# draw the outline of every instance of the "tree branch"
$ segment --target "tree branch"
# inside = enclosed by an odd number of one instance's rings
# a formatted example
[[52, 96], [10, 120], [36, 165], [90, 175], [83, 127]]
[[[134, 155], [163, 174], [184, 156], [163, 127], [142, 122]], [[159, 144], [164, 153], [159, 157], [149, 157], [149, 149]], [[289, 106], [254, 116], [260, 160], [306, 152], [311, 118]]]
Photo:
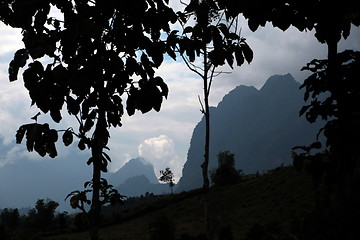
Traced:
[[201, 106], [201, 110], [199, 110], [203, 113], [201, 114], [205, 114], [205, 110], [203, 104], [201, 100], [200, 95], [198, 95], [199, 102]]

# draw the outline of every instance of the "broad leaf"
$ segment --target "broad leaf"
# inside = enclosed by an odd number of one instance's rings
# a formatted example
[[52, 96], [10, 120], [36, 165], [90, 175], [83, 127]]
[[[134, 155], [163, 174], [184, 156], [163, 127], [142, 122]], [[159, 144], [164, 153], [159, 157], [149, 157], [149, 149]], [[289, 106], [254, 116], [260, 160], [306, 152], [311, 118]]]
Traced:
[[11, 82], [17, 80], [17, 78], [18, 72], [20, 68], [25, 66], [26, 62], [27, 61], [29, 57], [28, 53], [26, 49], [19, 49], [14, 55], [14, 59], [10, 62], [8, 71], [9, 73], [9, 78]]
[[62, 137], [63, 142], [65, 146], [69, 146], [73, 141], [73, 135], [71, 129], [69, 129], [65, 131]]
[[244, 58], [243, 53], [241, 47], [236, 47], [235, 50], [235, 57], [237, 62], [237, 66], [241, 66], [244, 62]]
[[241, 44], [242, 51], [245, 58], [245, 59], [248, 63], [249, 65], [252, 62], [253, 58], [253, 52], [252, 50], [247, 43], [245, 43], [245, 42]]

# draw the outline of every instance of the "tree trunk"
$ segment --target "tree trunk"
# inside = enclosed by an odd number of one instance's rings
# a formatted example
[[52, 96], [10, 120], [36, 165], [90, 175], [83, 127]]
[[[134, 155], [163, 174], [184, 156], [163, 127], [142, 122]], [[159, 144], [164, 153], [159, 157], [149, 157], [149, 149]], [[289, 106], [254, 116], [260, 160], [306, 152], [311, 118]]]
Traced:
[[95, 156], [97, 155], [98, 150], [93, 149], [93, 153], [92, 154], [94, 159], [93, 166], [93, 180], [92, 178], [93, 184], [92, 201], [90, 213], [90, 222], [91, 226], [90, 231], [91, 240], [97, 240], [99, 239], [98, 235], [98, 231], [100, 212], [101, 211], [100, 198], [99, 194], [100, 192], [100, 184], [101, 172], [99, 162], [99, 158], [98, 160]]
[[106, 136], [107, 129], [106, 128], [105, 111], [99, 110], [99, 114], [98, 119], [95, 130], [92, 145], [93, 169], [93, 176], [92, 183], [93, 181], [92, 198], [92, 202], [90, 212], [90, 221], [91, 227], [90, 232], [91, 240], [99, 240], [98, 231], [99, 223], [101, 207], [100, 198], [101, 177], [101, 173], [102, 155], [103, 149], [106, 145], [108, 136]]
[[209, 189], [209, 183], [208, 170], [209, 161], [210, 139], [210, 122], [209, 101], [209, 90], [210, 90], [208, 86], [209, 85], [208, 80], [208, 72], [209, 70], [207, 64], [208, 66], [207, 59], [207, 51], [206, 46], [205, 44], [204, 51], [204, 74], [203, 78], [204, 100], [204, 107], [203, 112], [205, 119], [205, 138], [204, 157], [204, 161], [201, 166], [202, 170], [203, 180], [203, 188], [206, 193]]
[[203, 201], [205, 220], [206, 222], [207, 236], [209, 240], [212, 240], [213, 238], [209, 209], [208, 193], [210, 184], [208, 174], [209, 159], [210, 143], [210, 121], [209, 98], [209, 91], [210, 91], [208, 79], [208, 75], [209, 69], [207, 59], [207, 54], [206, 43], [204, 49], [204, 74], [203, 78], [204, 98], [204, 107], [203, 112], [205, 119], [205, 138], [204, 157], [204, 161], [201, 166], [202, 169], [203, 181], [204, 198]]

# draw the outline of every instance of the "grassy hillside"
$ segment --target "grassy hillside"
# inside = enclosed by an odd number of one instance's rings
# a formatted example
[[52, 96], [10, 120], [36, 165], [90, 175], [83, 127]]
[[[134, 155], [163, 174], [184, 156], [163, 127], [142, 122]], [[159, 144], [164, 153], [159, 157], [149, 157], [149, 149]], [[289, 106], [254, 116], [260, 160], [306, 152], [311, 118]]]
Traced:
[[[297, 171], [290, 166], [273, 170], [268, 173], [244, 181], [233, 186], [212, 188], [208, 196], [213, 229], [216, 231], [222, 227], [230, 227], [236, 239], [244, 239], [248, 231], [256, 224], [274, 229], [286, 235], [296, 224], [311, 208], [314, 202], [314, 192], [310, 178], [303, 173]], [[176, 235], [178, 239], [184, 233], [194, 236], [205, 233], [205, 223], [203, 211], [203, 196], [196, 190], [191, 192], [174, 195], [126, 211], [120, 214], [112, 214], [117, 217], [117, 222], [113, 222], [100, 230], [101, 239], [107, 240], [124, 239], [150, 239], [151, 231], [151, 224], [160, 216], [167, 215], [176, 227]], [[47, 237], [48, 240], [71, 240], [88, 239], [88, 232], [81, 232]], [[110, 222], [110, 214], [105, 222]]]

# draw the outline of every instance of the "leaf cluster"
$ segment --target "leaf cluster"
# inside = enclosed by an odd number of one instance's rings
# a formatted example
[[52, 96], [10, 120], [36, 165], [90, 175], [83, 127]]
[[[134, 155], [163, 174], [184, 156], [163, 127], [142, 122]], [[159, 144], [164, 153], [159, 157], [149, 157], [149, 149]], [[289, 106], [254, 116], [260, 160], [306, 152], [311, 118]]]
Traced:
[[[306, 119], [311, 123], [315, 121], [319, 118], [326, 120], [325, 126], [319, 130], [317, 137], [317, 141], [309, 146], [300, 146], [293, 148], [293, 152], [294, 166], [299, 169], [308, 169], [318, 184], [324, 182], [328, 185], [339, 184], [346, 179], [345, 175], [352, 175], [359, 165], [358, 145], [360, 144], [360, 140], [358, 134], [360, 131], [360, 114], [359, 110], [360, 94], [360, 85], [358, 80], [360, 76], [360, 53], [349, 50], [340, 53], [336, 56], [335, 69], [335, 76], [330, 75], [328, 60], [313, 60], [302, 69], [314, 72], [304, 82], [300, 88], [305, 88], [304, 101], [312, 100], [300, 110], [300, 115], [305, 115]], [[325, 152], [319, 152], [323, 145], [319, 140], [320, 133], [326, 137], [325, 148]], [[296, 152], [300, 149], [300, 153]]]
[[233, 154], [228, 151], [222, 151], [224, 152], [219, 152], [218, 156], [217, 154], [218, 160], [218, 168], [215, 170], [211, 172], [211, 179], [213, 183], [213, 184], [221, 186], [229, 185], [234, 184], [238, 182], [242, 179], [242, 170], [237, 171], [235, 168], [235, 161], [234, 154]]
[[[194, 62], [196, 58], [202, 55], [209, 59], [208, 64], [211, 66], [216, 67], [228, 64], [232, 69], [233, 67], [235, 59], [237, 66], [241, 66], [246, 60], [249, 64], [253, 58], [253, 52], [247, 43], [245, 38], [240, 37], [237, 31], [237, 17], [229, 18], [226, 9], [222, 8], [223, 6], [215, 1], [200, 1], [192, 0], [185, 9], [184, 13], [178, 13], [180, 21], [183, 27], [182, 34], [178, 34], [177, 30], [171, 32], [168, 38], [169, 45], [175, 49], [176, 45], [181, 56], [186, 56], [189, 62]], [[196, 22], [193, 26], [188, 24], [188, 22], [191, 17], [195, 18]]]
[[[53, 121], [59, 123], [62, 119], [64, 105], [69, 115], [74, 115], [79, 123], [79, 128], [77, 133], [72, 129], [64, 130], [63, 141], [66, 147], [73, 142], [74, 135], [80, 139], [78, 146], [80, 150], [92, 147], [93, 136], [89, 136], [101, 114], [105, 114], [105, 128], [120, 127], [124, 109], [123, 95], [127, 96], [126, 109], [128, 115], [133, 115], [137, 109], [144, 113], [153, 109], [159, 112], [164, 97], [166, 98], [169, 90], [163, 79], [155, 74], [156, 69], [161, 65], [164, 59], [163, 54], [172, 52], [165, 41], [161, 39], [161, 32], [170, 32], [170, 24], [177, 22], [177, 16], [164, 0], [104, 1], [56, 0], [36, 1], [32, 4], [27, 1], [13, 0], [1, 5], [3, 21], [13, 27], [22, 29], [24, 48], [17, 51], [9, 66], [9, 81], [14, 81], [18, 79], [19, 70], [24, 67], [23, 80], [32, 101], [32, 105], [36, 105], [45, 114], [49, 113]], [[42, 133], [42, 142], [40, 136], [36, 131], [36, 137], [29, 133], [27, 139], [29, 145], [28, 149], [32, 150], [36, 138], [36, 149], [46, 149], [37, 151], [42, 157], [48, 151], [52, 157], [56, 156], [55, 144], [57, 136], [47, 140], [48, 130], [44, 129]], [[22, 133], [36, 125], [23, 125], [19, 130], [19, 140]], [[51, 8], [57, 9], [61, 12], [62, 18], [52, 17]], [[103, 135], [109, 138], [108, 130], [103, 130]], [[51, 137], [56, 133], [51, 131]]]
[[[314, 73], [307, 78], [301, 86], [301, 88], [305, 88], [304, 100], [307, 101], [311, 98], [310, 104], [303, 106], [299, 115], [305, 115], [306, 119], [311, 123], [320, 118], [324, 120], [328, 120], [324, 128], [320, 129], [319, 135], [322, 130], [327, 138], [326, 146], [336, 145], [340, 144], [339, 139], [350, 139], [346, 136], [352, 136], [354, 132], [359, 131], [359, 111], [356, 107], [360, 100], [359, 96], [360, 88], [358, 80], [360, 76], [359, 68], [360, 64], [360, 53], [351, 50], [347, 50], [337, 55], [335, 67], [336, 71], [335, 82], [329, 75], [328, 60], [313, 60], [302, 69], [312, 71]], [[355, 147], [352, 143], [351, 146]]]
[[[83, 213], [87, 214], [86, 210], [85, 209], [85, 205], [91, 205], [91, 201], [88, 197], [87, 194], [92, 192], [92, 190], [90, 189], [85, 189], [89, 187], [92, 188], [93, 186], [93, 181], [88, 181], [83, 184], [85, 185], [84, 186], [85, 190], [82, 191], [78, 190], [69, 193], [65, 199], [66, 201], [69, 197], [70, 199], [70, 204], [73, 209], [78, 209], [82, 211]], [[107, 180], [103, 178], [101, 178], [100, 183], [100, 204], [103, 205], [109, 204], [113, 205], [118, 203], [122, 204], [124, 201], [123, 199], [127, 197], [122, 195], [115, 189], [114, 189], [112, 185], [108, 184]]]
[[265, 2], [260, 0], [230, 1], [226, 0], [218, 0], [219, 4], [225, 8], [228, 16], [235, 16], [242, 14], [247, 18], [249, 27], [252, 31], [256, 31], [259, 26], [265, 26], [267, 22], [271, 22], [274, 27], [277, 27], [284, 31], [293, 26], [302, 31], [316, 29], [315, 35], [319, 42], [323, 43], [331, 39], [340, 40], [342, 35], [345, 39], [349, 36], [351, 25], [360, 26], [360, 17], [359, 15], [360, 7], [357, 0], [346, 0], [341, 2], [323, 0], [319, 1], [303, 0], [270, 0]]
[[57, 156], [57, 151], [55, 146], [55, 142], [57, 142], [58, 138], [58, 134], [56, 130], [50, 129], [48, 124], [43, 124], [34, 123], [28, 124], [23, 125], [17, 130], [16, 135], [16, 144], [20, 144], [25, 136], [27, 149], [30, 153], [35, 150], [39, 155], [43, 157], [47, 154], [53, 158]]
[[174, 175], [170, 169], [171, 168], [167, 168], [164, 170], [160, 170], [160, 175], [161, 175], [159, 179], [160, 181], [168, 183], [172, 183], [173, 181]]

